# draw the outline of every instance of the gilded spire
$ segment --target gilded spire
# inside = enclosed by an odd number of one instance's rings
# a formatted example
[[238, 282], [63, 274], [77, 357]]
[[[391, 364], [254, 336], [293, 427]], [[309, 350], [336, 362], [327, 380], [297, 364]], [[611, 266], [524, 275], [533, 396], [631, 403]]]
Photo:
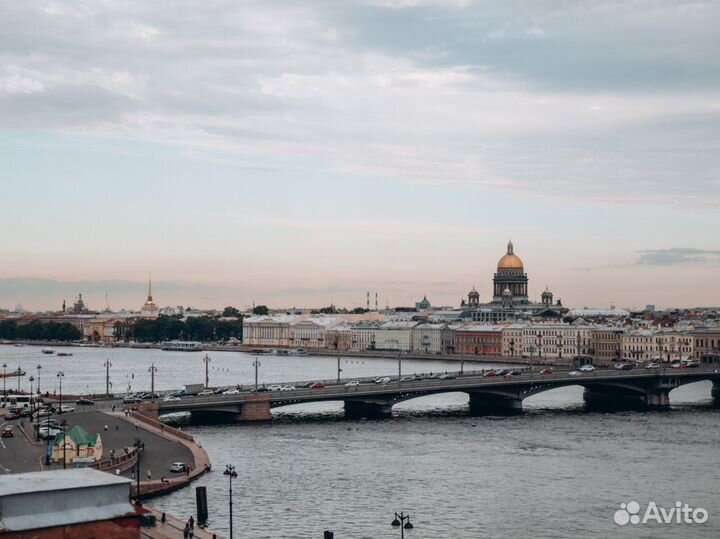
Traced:
[[510, 255], [514, 254], [513, 251], [513, 244], [511, 240], [512, 239], [510, 239], [507, 246], [507, 254]]

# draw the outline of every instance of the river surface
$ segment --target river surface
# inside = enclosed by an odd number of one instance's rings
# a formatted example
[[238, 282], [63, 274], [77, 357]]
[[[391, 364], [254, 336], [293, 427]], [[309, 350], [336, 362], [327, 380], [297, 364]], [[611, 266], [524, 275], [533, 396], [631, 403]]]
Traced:
[[[467, 411], [467, 395], [456, 393], [424, 397], [396, 405], [391, 418], [374, 420], [345, 420], [340, 403], [321, 403], [275, 409], [273, 425], [183, 425], [208, 450], [214, 469], [193, 484], [207, 486], [210, 513], [209, 528], [228, 537], [228, 477], [221, 474], [225, 464], [234, 464], [240, 476], [233, 482], [235, 538], [321, 538], [323, 530], [335, 530], [335, 538], [398, 538], [401, 531], [389, 527], [395, 510], [409, 512], [415, 528], [405, 533], [411, 539], [456, 539], [533, 537], [564, 538], [715, 538], [720, 536], [720, 411], [712, 406], [709, 382], [698, 382], [672, 391], [670, 410], [603, 413], [585, 411], [580, 387], [561, 388], [526, 399], [523, 414], [505, 417], [474, 417]], [[157, 366], [155, 385], [161, 390], [204, 381], [203, 354], [122, 349], [68, 348], [74, 357], [43, 356], [37, 347], [0, 346], [0, 361], [36, 374], [35, 365], [42, 364], [41, 390], [58, 391], [57, 371], [63, 370], [63, 392], [103, 392], [105, 387], [104, 361], [111, 360], [111, 378], [115, 391], [150, 389], [150, 364]], [[337, 359], [329, 357], [265, 357], [260, 357], [260, 383], [337, 377]], [[639, 502], [641, 518], [650, 501], [669, 511], [677, 501], [707, 510], [709, 518], [705, 524], [614, 524], [613, 517], [621, 503]], [[254, 380], [253, 355], [233, 352], [213, 352], [210, 373], [211, 384], [251, 384]], [[342, 359], [343, 378], [397, 373], [397, 362], [386, 359]], [[195, 510], [194, 488], [187, 488], [153, 500], [154, 506], [185, 519]], [[437, 361], [403, 361], [403, 373], [456, 370], [457, 363]]]

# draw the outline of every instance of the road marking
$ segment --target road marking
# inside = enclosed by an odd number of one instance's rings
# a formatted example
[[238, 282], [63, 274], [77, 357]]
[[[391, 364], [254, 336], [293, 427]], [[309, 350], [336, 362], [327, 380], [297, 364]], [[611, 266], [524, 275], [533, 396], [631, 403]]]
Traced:
[[2, 448], [5, 449], [6, 449], [6, 447], [3, 440], [1, 438], [0, 441], [0, 445], [2, 445]]

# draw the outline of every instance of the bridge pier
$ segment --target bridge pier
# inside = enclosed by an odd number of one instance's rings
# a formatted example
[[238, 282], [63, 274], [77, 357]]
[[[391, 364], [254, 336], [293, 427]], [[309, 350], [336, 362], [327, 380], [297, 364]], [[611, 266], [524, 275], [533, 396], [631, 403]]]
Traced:
[[587, 408], [593, 410], [605, 411], [610, 410], [635, 410], [644, 408], [648, 404], [647, 400], [647, 396], [640, 393], [630, 393], [610, 390], [605, 391], [595, 387], [590, 388], [586, 386], [583, 396]]
[[661, 388], [650, 392], [649, 391], [645, 398], [645, 403], [647, 406], [659, 408], [665, 408], [670, 406], [669, 391], [668, 389]]
[[241, 406], [241, 412], [238, 419], [242, 422], [268, 422], [272, 420], [272, 415], [270, 409], [270, 401], [268, 397], [256, 395], [248, 398]]
[[720, 407], [720, 381], [713, 381], [713, 384], [711, 392], [712, 397], [713, 401], [713, 405], [716, 407]]
[[344, 408], [346, 416], [358, 418], [369, 418], [386, 417], [391, 415], [392, 404], [390, 402], [380, 401], [372, 401], [344, 400]]
[[522, 412], [522, 399], [513, 396], [509, 396], [485, 393], [473, 392], [469, 392], [469, 405], [471, 413], [480, 415], [495, 414], [516, 414]]

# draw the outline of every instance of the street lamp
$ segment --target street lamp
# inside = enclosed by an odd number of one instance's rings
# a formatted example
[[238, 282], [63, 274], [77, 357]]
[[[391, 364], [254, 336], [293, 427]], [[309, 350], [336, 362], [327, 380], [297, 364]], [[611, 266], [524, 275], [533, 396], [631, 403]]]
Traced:
[[20, 392], [20, 384], [21, 378], [24, 374], [24, 373], [19, 365], [16, 371], [18, 384], [17, 393], [19, 396]]
[[63, 436], [63, 469], [66, 469], [66, 431], [67, 423], [65, 419], [63, 419], [60, 424], [62, 428]]
[[3, 362], [2, 368], [3, 366], [3, 403], [2, 408], [6, 407], [7, 400], [6, 381], [6, 372], [7, 364]]
[[238, 475], [233, 465], [226, 465], [225, 471], [223, 473], [229, 477], [229, 523], [230, 539], [233, 539], [233, 516], [232, 509], [233, 505], [232, 496], [232, 480], [238, 477]]
[[63, 414], [62, 407], [62, 380], [64, 376], [65, 376], [63, 371], [59, 371], [56, 376], [58, 377], [59, 381], [59, 414]]
[[148, 370], [151, 374], [151, 400], [155, 400], [154, 385], [154, 380], [155, 372], [157, 372], [157, 368], [155, 367], [153, 362]]
[[254, 361], [253, 360], [253, 365], [255, 369], [255, 390], [257, 393], [258, 385], [258, 367], [262, 365], [261, 364], [257, 357], [256, 357]]
[[140, 449], [142, 442], [140, 438], [136, 438], [133, 445], [135, 447], [136, 455], [136, 495], [135, 504], [138, 506], [142, 506], [140, 499]]
[[211, 362], [211, 358], [206, 354], [204, 358], [203, 357], [203, 361], [205, 365], [205, 388], [208, 389], [209, 387], [209, 363]]
[[404, 529], [413, 529], [414, 527], [410, 521], [410, 514], [405, 515], [402, 511], [399, 515], [396, 511], [394, 514], [395, 516], [394, 520], [391, 522], [391, 526], [396, 528], [399, 527], [401, 531], [401, 539], [405, 538], [404, 537]]
[[110, 395], [109, 389], [111, 384], [110, 385], [109, 373], [109, 369], [112, 365], [108, 358], [108, 360], [102, 365], [106, 367], [106, 397], [109, 397]]
[[42, 367], [39, 363], [36, 367], [37, 371], [37, 391], [38, 395], [41, 395], [40, 382], [40, 376]]
[[33, 386], [34, 378], [32, 375], [29, 377], [30, 387], [30, 403], [29, 401], [31, 413], [34, 412], [34, 407], [35, 409], [34, 402], [34, 397]]

